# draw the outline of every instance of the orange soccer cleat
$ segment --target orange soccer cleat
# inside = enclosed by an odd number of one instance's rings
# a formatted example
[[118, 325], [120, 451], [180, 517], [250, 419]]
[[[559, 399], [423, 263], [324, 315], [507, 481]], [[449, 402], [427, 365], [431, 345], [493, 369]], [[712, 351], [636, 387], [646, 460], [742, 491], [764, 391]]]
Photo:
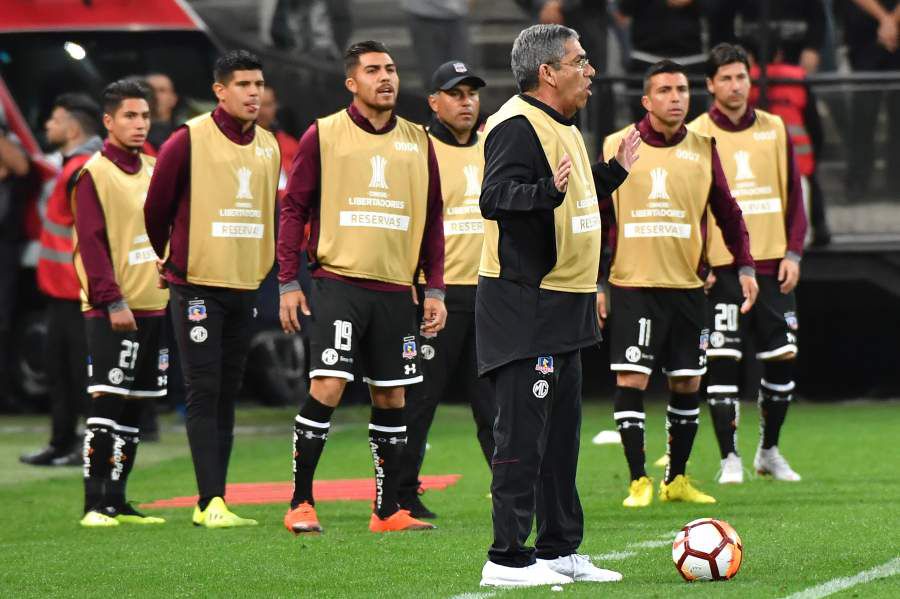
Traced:
[[303, 502], [295, 508], [288, 511], [284, 518], [284, 524], [287, 529], [295, 534], [308, 533], [321, 533], [323, 530], [318, 520], [315, 509], [309, 502]]
[[410, 514], [409, 510], [401, 509], [386, 519], [379, 518], [374, 512], [370, 518], [369, 530], [376, 533], [385, 532], [421, 530], [436, 529], [436, 527], [432, 524], [413, 518]]

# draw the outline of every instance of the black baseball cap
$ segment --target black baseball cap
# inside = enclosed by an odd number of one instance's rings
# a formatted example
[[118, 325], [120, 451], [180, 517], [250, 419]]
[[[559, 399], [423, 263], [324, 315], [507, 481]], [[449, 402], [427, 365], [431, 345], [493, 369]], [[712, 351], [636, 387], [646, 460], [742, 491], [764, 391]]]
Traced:
[[477, 88], [487, 86], [484, 80], [471, 72], [466, 64], [461, 61], [455, 60], [444, 63], [432, 74], [431, 87], [432, 91], [449, 90], [461, 83], [465, 82]]

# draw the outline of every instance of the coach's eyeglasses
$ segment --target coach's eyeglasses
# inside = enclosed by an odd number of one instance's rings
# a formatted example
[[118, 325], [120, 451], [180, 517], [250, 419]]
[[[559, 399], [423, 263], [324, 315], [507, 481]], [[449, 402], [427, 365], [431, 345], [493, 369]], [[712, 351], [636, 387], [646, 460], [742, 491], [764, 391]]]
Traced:
[[581, 57], [570, 63], [559, 61], [555, 63], [559, 65], [564, 65], [574, 67], [577, 71], [582, 72], [589, 66], [590, 60], [586, 57]]

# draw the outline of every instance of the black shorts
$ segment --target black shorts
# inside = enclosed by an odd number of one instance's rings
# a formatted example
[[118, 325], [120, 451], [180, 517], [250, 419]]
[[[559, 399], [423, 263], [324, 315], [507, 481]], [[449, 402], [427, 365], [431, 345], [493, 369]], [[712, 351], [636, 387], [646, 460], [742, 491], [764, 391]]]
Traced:
[[169, 365], [169, 354], [163, 331], [164, 316], [136, 317], [137, 332], [114, 332], [107, 318], [86, 318], [88, 357], [88, 394], [97, 392], [122, 395], [134, 398], [145, 398], [164, 397], [167, 392], [167, 372]]
[[395, 292], [369, 290], [339, 280], [314, 278], [310, 298], [311, 321], [310, 332], [310, 378], [323, 377], [339, 377], [350, 381], [354, 380], [354, 370], [361, 372], [366, 383], [379, 387], [393, 387], [422, 382], [422, 375], [415, 308], [409, 291]]
[[611, 331], [610, 366], [613, 371], [635, 372], [651, 374], [655, 365], [660, 365], [664, 373], [670, 376], [697, 376], [706, 373], [706, 352], [708, 341], [708, 330], [706, 326], [706, 299], [703, 289], [625, 288], [610, 286], [610, 327]]
[[708, 357], [727, 357], [739, 360], [743, 357], [745, 343], [753, 336], [757, 359], [763, 360], [772, 359], [788, 353], [798, 353], [797, 339], [798, 323], [796, 312], [796, 300], [794, 292], [782, 294], [776, 275], [758, 275], [759, 294], [755, 304], [748, 314], [744, 315], [739, 312], [743, 297], [737, 273], [729, 269], [716, 270], [716, 284], [709, 290], [708, 303], [708, 320], [710, 331]]

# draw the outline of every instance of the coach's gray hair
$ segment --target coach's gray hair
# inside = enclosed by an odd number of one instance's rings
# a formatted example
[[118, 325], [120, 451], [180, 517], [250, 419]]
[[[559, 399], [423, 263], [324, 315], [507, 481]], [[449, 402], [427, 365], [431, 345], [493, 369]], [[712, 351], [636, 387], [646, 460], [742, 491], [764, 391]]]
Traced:
[[527, 28], [520, 32], [513, 44], [511, 54], [511, 68], [520, 92], [530, 91], [536, 89], [539, 83], [539, 69], [542, 64], [557, 63], [561, 61], [565, 55], [565, 45], [568, 39], [578, 39], [579, 35], [575, 30], [558, 24], [538, 24]]

